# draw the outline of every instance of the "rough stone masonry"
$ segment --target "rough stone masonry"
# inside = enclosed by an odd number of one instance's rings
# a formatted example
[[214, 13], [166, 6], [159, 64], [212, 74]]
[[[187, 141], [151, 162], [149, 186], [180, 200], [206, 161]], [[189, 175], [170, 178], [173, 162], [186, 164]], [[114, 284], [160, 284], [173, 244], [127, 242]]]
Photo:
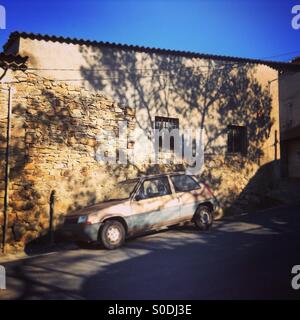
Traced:
[[[98, 93], [93, 93], [83, 88], [60, 81], [49, 80], [29, 70], [25, 71], [11, 71], [10, 81], [13, 88], [11, 144], [9, 198], [9, 214], [7, 241], [9, 251], [20, 249], [30, 241], [46, 234], [49, 227], [49, 200], [52, 189], [56, 191], [55, 214], [55, 226], [62, 222], [63, 216], [74, 209], [101, 201], [117, 181], [136, 176], [141, 171], [148, 171], [133, 165], [105, 165], [96, 161], [95, 155], [99, 142], [109, 146], [109, 141], [97, 141], [96, 136], [107, 130], [113, 130], [117, 133], [118, 121], [127, 121], [129, 130], [133, 130], [136, 122], [134, 110], [128, 107], [121, 107], [111, 99]], [[260, 165], [251, 159], [232, 156], [215, 155], [205, 158], [206, 164], [203, 178], [208, 181], [223, 207], [231, 205], [245, 192], [246, 188]], [[1, 83], [0, 100], [0, 212], [3, 212], [5, 155], [8, 90], [9, 83]], [[160, 170], [173, 170], [174, 168], [163, 165]], [[249, 204], [249, 193], [241, 200]], [[127, 148], [133, 148], [133, 143], [129, 140]], [[3, 225], [3, 215], [0, 214], [0, 224]], [[264, 175], [263, 181], [268, 182]]]
[[[65, 83], [46, 80], [30, 72], [14, 71], [12, 107], [12, 121], [10, 153], [9, 216], [7, 242], [15, 247], [20, 247], [43, 234], [47, 231], [49, 224], [49, 198], [52, 190], [56, 190], [55, 219], [56, 226], [61, 220], [62, 215], [76, 208], [102, 200], [104, 196], [117, 180], [124, 179], [130, 174], [130, 169], [125, 170], [120, 166], [104, 166], [95, 160], [95, 152], [97, 145], [96, 136], [103, 130], [117, 130], [118, 120], [127, 121], [129, 129], [134, 127], [134, 111], [129, 108], [121, 108], [111, 100], [99, 94], [92, 94], [81, 88], [76, 88]], [[8, 84], [2, 84], [0, 95], [0, 126], [1, 134], [0, 149], [1, 153], [0, 164], [0, 211], [3, 212], [4, 182], [4, 165], [6, 141], [6, 127], [8, 91]], [[2, 213], [0, 219], [0, 224], [4, 223]]]

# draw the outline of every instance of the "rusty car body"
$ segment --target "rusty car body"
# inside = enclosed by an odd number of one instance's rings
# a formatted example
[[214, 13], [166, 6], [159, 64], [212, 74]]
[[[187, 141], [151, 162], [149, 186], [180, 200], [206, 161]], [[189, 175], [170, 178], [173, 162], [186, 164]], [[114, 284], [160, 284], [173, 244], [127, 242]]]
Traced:
[[115, 249], [124, 243], [125, 239], [131, 236], [152, 230], [156, 230], [189, 221], [194, 221], [197, 227], [201, 229], [207, 229], [211, 227], [213, 220], [213, 214], [218, 204], [216, 199], [208, 187], [194, 176], [180, 173], [173, 173], [171, 174], [163, 174], [151, 176], [145, 176], [120, 182], [116, 188], [116, 192], [111, 194], [110, 198], [102, 202], [76, 211], [66, 216], [62, 230], [63, 234], [75, 240], [84, 241], [99, 241], [108, 249]]

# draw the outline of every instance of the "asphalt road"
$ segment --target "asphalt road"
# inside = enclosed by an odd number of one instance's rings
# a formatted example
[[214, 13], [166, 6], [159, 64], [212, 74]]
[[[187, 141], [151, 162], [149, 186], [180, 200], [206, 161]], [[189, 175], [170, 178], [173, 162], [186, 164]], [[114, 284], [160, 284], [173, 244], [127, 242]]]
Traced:
[[293, 290], [291, 286], [291, 270], [293, 265], [300, 264], [300, 207], [290, 207], [233, 217], [216, 223], [212, 231], [199, 233], [193, 226], [186, 226], [149, 235], [128, 241], [124, 247], [114, 251], [107, 251], [95, 247], [91, 247], [62, 251], [21, 260], [5, 264], [7, 275], [7, 290], [0, 293], [1, 299], [263, 299], [300, 298], [300, 290]]

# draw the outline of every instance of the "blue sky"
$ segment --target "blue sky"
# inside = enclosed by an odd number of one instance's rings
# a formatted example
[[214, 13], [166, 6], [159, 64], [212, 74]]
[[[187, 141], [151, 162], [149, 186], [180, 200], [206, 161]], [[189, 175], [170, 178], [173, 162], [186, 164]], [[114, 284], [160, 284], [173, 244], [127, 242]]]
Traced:
[[[172, 49], [255, 58], [264, 58], [273, 57], [272, 60], [281, 60], [286, 61], [300, 54], [300, 30], [294, 30], [291, 26], [292, 15], [291, 10], [293, 5], [300, 4], [300, 0], [291, 1], [287, 0], [254, 0], [250, 1], [242, 0], [135, 0], [53, 0], [49, 1], [33, 0], [0, 0], [0, 4], [5, 6], [6, 10], [7, 30], [0, 30], [0, 46], [5, 43], [11, 31], [24, 31], [98, 40]], [[282, 53], [297, 52], [281, 56]]]

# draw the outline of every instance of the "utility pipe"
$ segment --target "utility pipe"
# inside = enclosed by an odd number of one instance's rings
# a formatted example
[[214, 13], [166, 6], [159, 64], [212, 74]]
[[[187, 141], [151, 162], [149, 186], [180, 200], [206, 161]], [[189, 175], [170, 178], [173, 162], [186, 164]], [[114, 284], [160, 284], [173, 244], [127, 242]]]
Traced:
[[5, 185], [4, 206], [4, 218], [3, 229], [2, 250], [4, 254], [6, 251], [6, 239], [7, 235], [8, 219], [8, 213], [9, 197], [8, 192], [9, 194], [9, 178], [10, 168], [9, 164], [10, 150], [10, 146], [11, 124], [11, 115], [12, 89], [13, 88], [9, 87], [8, 92], [8, 101], [7, 120], [6, 141], [6, 146], [5, 167]]

